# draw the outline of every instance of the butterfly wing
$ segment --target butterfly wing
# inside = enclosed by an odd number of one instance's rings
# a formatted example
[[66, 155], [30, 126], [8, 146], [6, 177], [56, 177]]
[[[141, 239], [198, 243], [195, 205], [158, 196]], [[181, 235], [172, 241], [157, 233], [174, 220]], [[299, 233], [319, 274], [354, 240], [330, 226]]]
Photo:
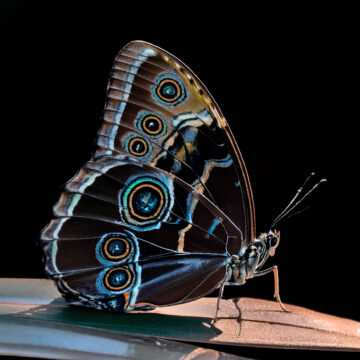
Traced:
[[163, 50], [145, 42], [135, 41], [123, 48], [117, 56], [111, 74], [102, 126], [99, 130], [93, 157], [66, 186], [59, 201], [54, 208], [54, 218], [42, 232], [41, 241], [46, 257], [47, 274], [56, 281], [59, 289], [68, 300], [95, 307], [129, 311], [135, 309], [179, 303], [195, 299], [208, 293], [219, 286], [225, 277], [230, 254], [235, 254], [254, 239], [254, 215], [250, 185], [240, 153], [229, 128], [219, 109], [205, 88], [192, 72], [177, 59]]
[[[132, 310], [140, 308], [158, 306], [193, 300], [214, 290], [224, 279], [228, 257], [226, 250], [227, 239], [239, 233], [236, 226], [204, 196], [176, 177], [123, 155], [114, 157], [104, 156], [85, 165], [74, 178], [67, 183], [59, 201], [54, 208], [54, 219], [43, 231], [41, 240], [46, 256], [46, 271], [56, 282], [61, 292], [70, 300], [97, 307]], [[186, 252], [183, 245], [185, 228], [187, 237]], [[196, 206], [190, 204], [196, 200]]]
[[129, 154], [150, 166], [157, 167], [175, 175], [202, 193], [229, 217], [233, 220], [241, 232], [241, 239], [229, 243], [229, 253], [238, 253], [241, 241], [250, 244], [255, 238], [255, 221], [253, 199], [247, 172], [239, 150], [229, 127], [219, 108], [205, 87], [191, 70], [179, 60], [167, 52], [151, 44], [140, 41], [133, 41], [124, 47], [116, 57], [108, 84], [107, 99], [103, 116], [103, 124], [98, 134], [97, 147], [94, 157], [123, 153]]

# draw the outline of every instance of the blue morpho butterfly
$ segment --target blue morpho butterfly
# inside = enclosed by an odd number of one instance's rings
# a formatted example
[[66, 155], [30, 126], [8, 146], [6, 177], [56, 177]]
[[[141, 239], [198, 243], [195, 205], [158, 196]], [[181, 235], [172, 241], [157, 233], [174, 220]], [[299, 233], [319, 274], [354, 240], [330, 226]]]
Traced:
[[250, 278], [273, 272], [275, 280], [275, 297], [282, 307], [279, 295], [277, 266], [260, 270], [269, 256], [273, 256], [279, 243], [279, 233], [272, 229], [256, 238], [253, 197], [245, 164], [229, 126], [216, 103], [202, 83], [190, 69], [174, 56], [151, 44], [141, 41], [133, 41], [126, 45], [116, 56], [107, 89], [107, 99], [93, 156], [66, 185], [58, 202], [54, 207], [54, 218], [41, 233], [41, 242], [46, 258], [46, 272], [55, 282], [62, 295], [72, 303], [116, 311], [149, 310], [159, 306], [173, 305], [194, 300], [228, 284], [242, 285]]

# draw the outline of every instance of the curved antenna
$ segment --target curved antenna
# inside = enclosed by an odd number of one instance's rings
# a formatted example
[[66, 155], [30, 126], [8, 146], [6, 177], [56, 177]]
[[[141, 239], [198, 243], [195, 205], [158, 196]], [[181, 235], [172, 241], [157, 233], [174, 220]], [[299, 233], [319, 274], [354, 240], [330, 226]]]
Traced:
[[293, 197], [289, 203], [281, 213], [275, 218], [270, 227], [271, 230], [275, 224], [279, 222], [282, 217], [284, 213], [285, 213], [298, 197], [302, 191], [304, 187], [309, 181], [311, 177], [315, 175], [315, 174], [313, 171], [306, 179], [302, 185], [297, 191], [297, 192], [294, 197]]
[[303, 191], [304, 187], [315, 174], [313, 171], [306, 179], [302, 186], [298, 189], [296, 194], [285, 208], [275, 219], [270, 226], [270, 230], [280, 221], [285, 217], [293, 210], [308, 196], [322, 183], [328, 181], [326, 180], [328, 179], [324, 178], [319, 181], [308, 191], [305, 194], [301, 199], [296, 202], [295, 203], [296, 200]]

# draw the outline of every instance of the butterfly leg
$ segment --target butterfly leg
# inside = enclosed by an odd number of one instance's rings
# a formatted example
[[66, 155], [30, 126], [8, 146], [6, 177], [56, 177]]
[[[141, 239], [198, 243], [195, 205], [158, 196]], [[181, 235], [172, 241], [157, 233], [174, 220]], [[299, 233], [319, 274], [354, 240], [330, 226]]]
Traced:
[[220, 306], [220, 302], [223, 295], [224, 290], [224, 286], [229, 282], [225, 281], [230, 278], [231, 278], [232, 270], [230, 266], [228, 266], [224, 279], [219, 290], [217, 301], [216, 308], [215, 316], [212, 322], [212, 324], [215, 324], [217, 321], [217, 316]]
[[219, 290], [219, 292], [217, 300], [215, 316], [212, 322], [212, 324], [215, 324], [217, 322], [218, 318], [219, 317], [217, 317], [220, 306], [220, 301], [223, 295], [224, 288], [225, 282], [223, 282]]
[[272, 272], [274, 276], [274, 296], [282, 309], [283, 310], [286, 312], [291, 312], [287, 310], [283, 304], [280, 298], [279, 291], [279, 281], [278, 268], [277, 266], [273, 266], [273, 267], [260, 271], [258, 271], [254, 272], [254, 277], [262, 276], [268, 274]]

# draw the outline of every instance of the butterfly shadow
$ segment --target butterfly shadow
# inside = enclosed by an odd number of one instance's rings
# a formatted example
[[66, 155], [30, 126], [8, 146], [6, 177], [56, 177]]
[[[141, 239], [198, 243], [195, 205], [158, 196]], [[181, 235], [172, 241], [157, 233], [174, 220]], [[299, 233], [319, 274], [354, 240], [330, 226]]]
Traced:
[[90, 308], [69, 305], [62, 299], [59, 298], [46, 305], [41, 305], [17, 312], [13, 316], [59, 323], [68, 325], [94, 328], [113, 331], [119, 333], [179, 340], [188, 341], [207, 341], [223, 333], [213, 322], [213, 318], [181, 315], [171, 315], [148, 312], [139, 312], [131, 314], [101, 311]]

